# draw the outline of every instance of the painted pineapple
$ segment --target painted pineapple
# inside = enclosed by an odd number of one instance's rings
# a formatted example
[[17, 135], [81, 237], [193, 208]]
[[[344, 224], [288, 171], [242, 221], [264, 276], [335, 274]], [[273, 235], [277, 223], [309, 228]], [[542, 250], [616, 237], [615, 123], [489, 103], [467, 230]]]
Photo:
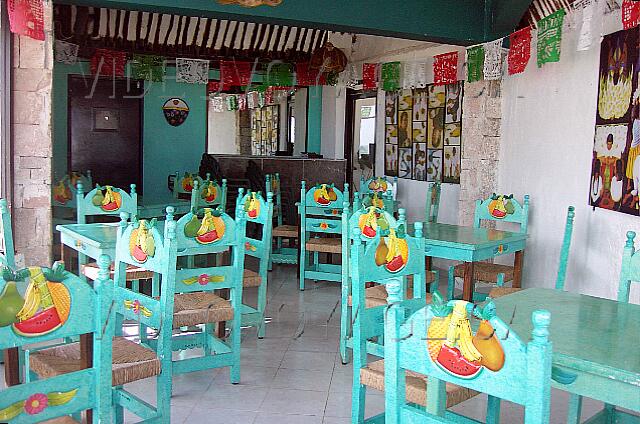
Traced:
[[439, 293], [435, 292], [432, 298], [432, 309], [434, 316], [431, 320], [428, 328], [427, 335], [428, 342], [427, 342], [429, 354], [434, 363], [436, 361], [441, 348], [445, 341], [450, 322], [450, 318], [449, 311]]

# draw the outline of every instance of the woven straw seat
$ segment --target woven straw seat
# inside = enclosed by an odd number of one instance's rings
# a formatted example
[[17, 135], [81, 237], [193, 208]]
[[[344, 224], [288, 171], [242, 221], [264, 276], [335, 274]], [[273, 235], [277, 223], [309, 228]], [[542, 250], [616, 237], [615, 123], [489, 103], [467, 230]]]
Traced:
[[257, 287], [261, 285], [262, 280], [260, 274], [252, 270], [245, 269], [244, 271], [243, 280], [243, 287]]
[[192, 292], [192, 293], [175, 294], [174, 307], [173, 328], [177, 328], [189, 326], [193, 326], [198, 324], [213, 323], [233, 320], [234, 312], [231, 303], [212, 292]]
[[519, 291], [523, 289], [520, 288], [504, 287], [496, 287], [492, 289], [491, 290], [488, 296], [492, 298], [493, 299], [508, 295]]
[[[365, 289], [365, 307], [369, 308], [387, 305], [387, 296], [388, 296], [385, 285], [375, 285], [375, 286]], [[407, 298], [413, 298], [413, 286], [412, 275], [408, 277], [407, 292]], [[434, 273], [430, 272], [427, 275], [427, 283], [432, 283], [435, 279]], [[432, 297], [431, 293], [426, 292], [426, 303], [431, 303]], [[352, 297], [351, 294], [348, 298], [348, 305], [352, 307]]]
[[80, 424], [80, 423], [69, 416], [62, 416], [64, 417], [60, 417], [42, 422], [42, 424]]
[[[151, 279], [153, 276], [153, 272], [142, 268], [130, 265], [127, 265], [126, 270], [126, 281], [132, 281], [146, 279]], [[88, 278], [95, 281], [98, 277], [99, 268], [97, 263], [92, 262], [82, 266], [82, 274]], [[115, 273], [113, 264], [111, 264], [110, 278], [113, 279]]]
[[342, 243], [341, 238], [328, 238], [312, 238], [306, 242], [305, 246], [307, 251], [311, 251], [325, 253], [329, 253], [340, 254], [342, 251]]
[[[498, 274], [503, 273], [505, 276], [503, 281], [512, 281], [514, 277], [514, 267], [512, 266], [482, 262], [474, 263], [474, 280], [488, 282], [497, 282]], [[462, 278], [464, 277], [464, 264], [459, 264], [454, 267], [454, 276]]]
[[[113, 341], [112, 352], [113, 356], [112, 363], [112, 370], [113, 386], [117, 386], [158, 375], [161, 371], [161, 363], [154, 351], [134, 342], [121, 337], [115, 337]], [[40, 378], [49, 378], [60, 375], [81, 370], [80, 343], [72, 343], [38, 351], [30, 355], [30, 367]]]
[[273, 228], [272, 233], [272, 237], [298, 238], [299, 230], [299, 226], [289, 225], [281, 225]]
[[[406, 375], [406, 401], [420, 405], [426, 406], [426, 393], [427, 381], [425, 376], [407, 370]], [[384, 391], [384, 360], [380, 360], [369, 363], [367, 367], [360, 370], [362, 384], [380, 391]], [[446, 392], [447, 396], [446, 407], [448, 408], [465, 401], [477, 395], [478, 392], [459, 386], [450, 383], [446, 383]]]

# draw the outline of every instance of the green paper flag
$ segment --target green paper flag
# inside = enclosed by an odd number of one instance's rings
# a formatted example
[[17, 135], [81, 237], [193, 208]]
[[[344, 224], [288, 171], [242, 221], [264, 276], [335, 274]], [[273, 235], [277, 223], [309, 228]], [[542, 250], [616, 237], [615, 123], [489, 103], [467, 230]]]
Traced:
[[384, 91], [394, 91], [400, 89], [400, 82], [401, 66], [400, 62], [387, 62], [382, 65], [381, 72], [382, 87]]
[[563, 21], [566, 13], [564, 9], [559, 10], [548, 16], [538, 21], [537, 50], [537, 61], [538, 67], [542, 67], [543, 63], [558, 62], [560, 59], [562, 32]]
[[133, 78], [157, 82], [163, 82], [165, 77], [165, 62], [164, 57], [155, 55], [148, 55], [134, 54], [131, 64], [131, 69]]
[[472, 82], [479, 81], [483, 79], [483, 75], [485, 52], [483, 45], [478, 45], [467, 49], [467, 81], [471, 83]]
[[276, 63], [269, 66], [267, 71], [266, 80], [266, 85], [276, 87], [293, 87], [293, 72], [292, 65], [285, 63]]

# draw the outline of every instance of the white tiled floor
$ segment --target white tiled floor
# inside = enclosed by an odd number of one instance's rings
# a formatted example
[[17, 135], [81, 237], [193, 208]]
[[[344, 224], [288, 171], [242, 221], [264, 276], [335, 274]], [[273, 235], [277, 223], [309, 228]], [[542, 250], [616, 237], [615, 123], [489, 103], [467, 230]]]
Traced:
[[[351, 388], [351, 365], [342, 365], [338, 351], [339, 323], [339, 309], [340, 289], [337, 283], [322, 282], [315, 284], [308, 282], [306, 291], [299, 292], [295, 268], [287, 266], [276, 266], [269, 278], [269, 294], [268, 315], [271, 319], [264, 340], [258, 340], [254, 329], [243, 329], [241, 384], [230, 385], [228, 370], [214, 370], [175, 376], [172, 403], [172, 423], [250, 424], [350, 424]], [[486, 405], [486, 396], [478, 396], [456, 407], [456, 410], [476, 419], [483, 419]], [[567, 395], [554, 389], [552, 403], [552, 423], [562, 423], [566, 415]], [[155, 381], [151, 379], [127, 386], [127, 388], [150, 402], [155, 402]], [[522, 408], [504, 401], [502, 409], [502, 423], [522, 423]], [[381, 393], [372, 392], [367, 395], [366, 414], [371, 415], [384, 411], [384, 397]], [[583, 409], [583, 420], [601, 408], [601, 403], [586, 400]], [[127, 414], [126, 422], [137, 422], [136, 417]], [[250, 291], [247, 295], [248, 299], [255, 298], [255, 293]]]

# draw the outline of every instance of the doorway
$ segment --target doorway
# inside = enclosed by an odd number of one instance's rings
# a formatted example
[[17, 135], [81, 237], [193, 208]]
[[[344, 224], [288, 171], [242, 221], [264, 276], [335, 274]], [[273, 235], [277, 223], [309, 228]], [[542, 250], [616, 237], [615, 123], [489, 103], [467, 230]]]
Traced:
[[136, 81], [105, 78], [90, 81], [82, 76], [71, 75], [69, 79], [68, 90], [69, 108], [68, 113], [69, 143], [69, 171], [84, 172], [91, 169], [93, 181], [103, 185], [111, 185], [129, 191], [130, 184], [136, 184], [136, 191], [142, 195], [142, 108], [143, 84]]
[[368, 179], [375, 175], [375, 160], [376, 106], [377, 98], [375, 92], [366, 92], [350, 90], [347, 93], [345, 136], [345, 155], [348, 172], [347, 179], [355, 191], [359, 189], [360, 178]]

